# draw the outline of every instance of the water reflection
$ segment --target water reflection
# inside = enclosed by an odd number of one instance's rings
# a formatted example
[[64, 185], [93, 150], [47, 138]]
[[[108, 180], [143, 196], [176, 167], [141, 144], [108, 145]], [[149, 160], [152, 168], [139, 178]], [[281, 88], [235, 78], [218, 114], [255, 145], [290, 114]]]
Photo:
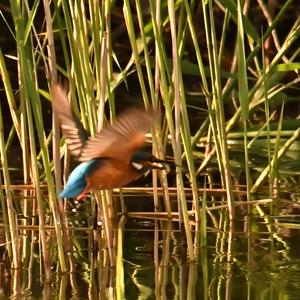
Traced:
[[113, 232], [112, 250], [118, 259], [121, 248], [121, 264], [114, 268], [109, 265], [110, 252], [103, 240], [103, 229], [101, 224], [96, 224], [87, 208], [66, 208], [69, 224], [68, 228], [72, 242], [72, 249], [68, 256], [71, 272], [62, 275], [57, 268], [57, 246], [50, 214], [46, 214], [46, 230], [47, 244], [53, 268], [51, 282], [46, 283], [41, 255], [40, 236], [35, 217], [25, 219], [21, 216], [19, 222], [22, 244], [22, 264], [24, 268], [19, 272], [11, 269], [6, 249], [4, 236], [0, 236], [1, 240], [0, 253], [1, 257], [0, 268], [0, 299], [86, 299], [172, 299], [299, 299], [300, 291], [300, 262], [299, 215], [298, 201], [288, 203], [284, 200], [277, 205], [277, 215], [266, 217], [249, 214], [241, 207], [240, 216], [231, 227], [226, 217], [226, 211], [219, 210], [210, 210], [207, 219], [207, 236], [206, 247], [201, 247], [201, 232], [194, 224], [193, 239], [196, 262], [189, 262], [184, 231], [178, 222], [165, 221], [151, 218], [122, 217], [122, 222], [117, 223]]

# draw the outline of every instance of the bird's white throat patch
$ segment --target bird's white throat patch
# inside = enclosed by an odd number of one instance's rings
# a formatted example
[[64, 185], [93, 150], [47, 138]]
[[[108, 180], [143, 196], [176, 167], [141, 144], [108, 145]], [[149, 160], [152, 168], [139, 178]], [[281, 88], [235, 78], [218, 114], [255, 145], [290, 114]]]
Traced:
[[135, 169], [140, 170], [143, 168], [143, 165], [139, 163], [135, 162], [132, 162], [132, 165]]

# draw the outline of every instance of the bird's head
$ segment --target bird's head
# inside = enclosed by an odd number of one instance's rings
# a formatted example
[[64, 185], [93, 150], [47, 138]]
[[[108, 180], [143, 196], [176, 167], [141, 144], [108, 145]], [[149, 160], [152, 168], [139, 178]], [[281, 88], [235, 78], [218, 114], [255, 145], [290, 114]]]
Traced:
[[150, 153], [145, 151], [138, 151], [133, 154], [131, 161], [131, 164], [135, 169], [141, 173], [143, 173], [153, 169], [165, 170], [169, 170], [169, 166], [167, 162], [163, 160], [161, 160], [157, 158]]

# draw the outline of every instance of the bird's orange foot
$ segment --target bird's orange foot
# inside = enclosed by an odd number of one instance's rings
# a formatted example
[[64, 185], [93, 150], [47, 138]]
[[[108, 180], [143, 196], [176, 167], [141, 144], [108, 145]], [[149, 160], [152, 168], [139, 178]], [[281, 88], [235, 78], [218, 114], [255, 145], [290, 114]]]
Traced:
[[91, 188], [89, 182], [88, 182], [86, 186], [82, 192], [77, 196], [76, 200], [80, 201], [85, 199], [87, 195], [87, 194], [90, 190]]
[[86, 197], [86, 192], [85, 191], [83, 192], [75, 198], [77, 199], [75, 200], [81, 201], [85, 199]]

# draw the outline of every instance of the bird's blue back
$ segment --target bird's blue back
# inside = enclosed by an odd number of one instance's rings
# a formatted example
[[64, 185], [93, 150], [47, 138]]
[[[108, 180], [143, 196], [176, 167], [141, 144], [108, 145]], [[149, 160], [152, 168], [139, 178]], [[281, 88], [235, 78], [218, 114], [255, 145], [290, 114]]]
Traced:
[[73, 198], [77, 196], [83, 191], [86, 186], [87, 182], [86, 181], [86, 177], [93, 167], [94, 163], [95, 164], [96, 160], [89, 160], [91, 161], [84, 162], [78, 165], [72, 172], [69, 177], [66, 185], [63, 191], [59, 193], [58, 197], [63, 198]]

